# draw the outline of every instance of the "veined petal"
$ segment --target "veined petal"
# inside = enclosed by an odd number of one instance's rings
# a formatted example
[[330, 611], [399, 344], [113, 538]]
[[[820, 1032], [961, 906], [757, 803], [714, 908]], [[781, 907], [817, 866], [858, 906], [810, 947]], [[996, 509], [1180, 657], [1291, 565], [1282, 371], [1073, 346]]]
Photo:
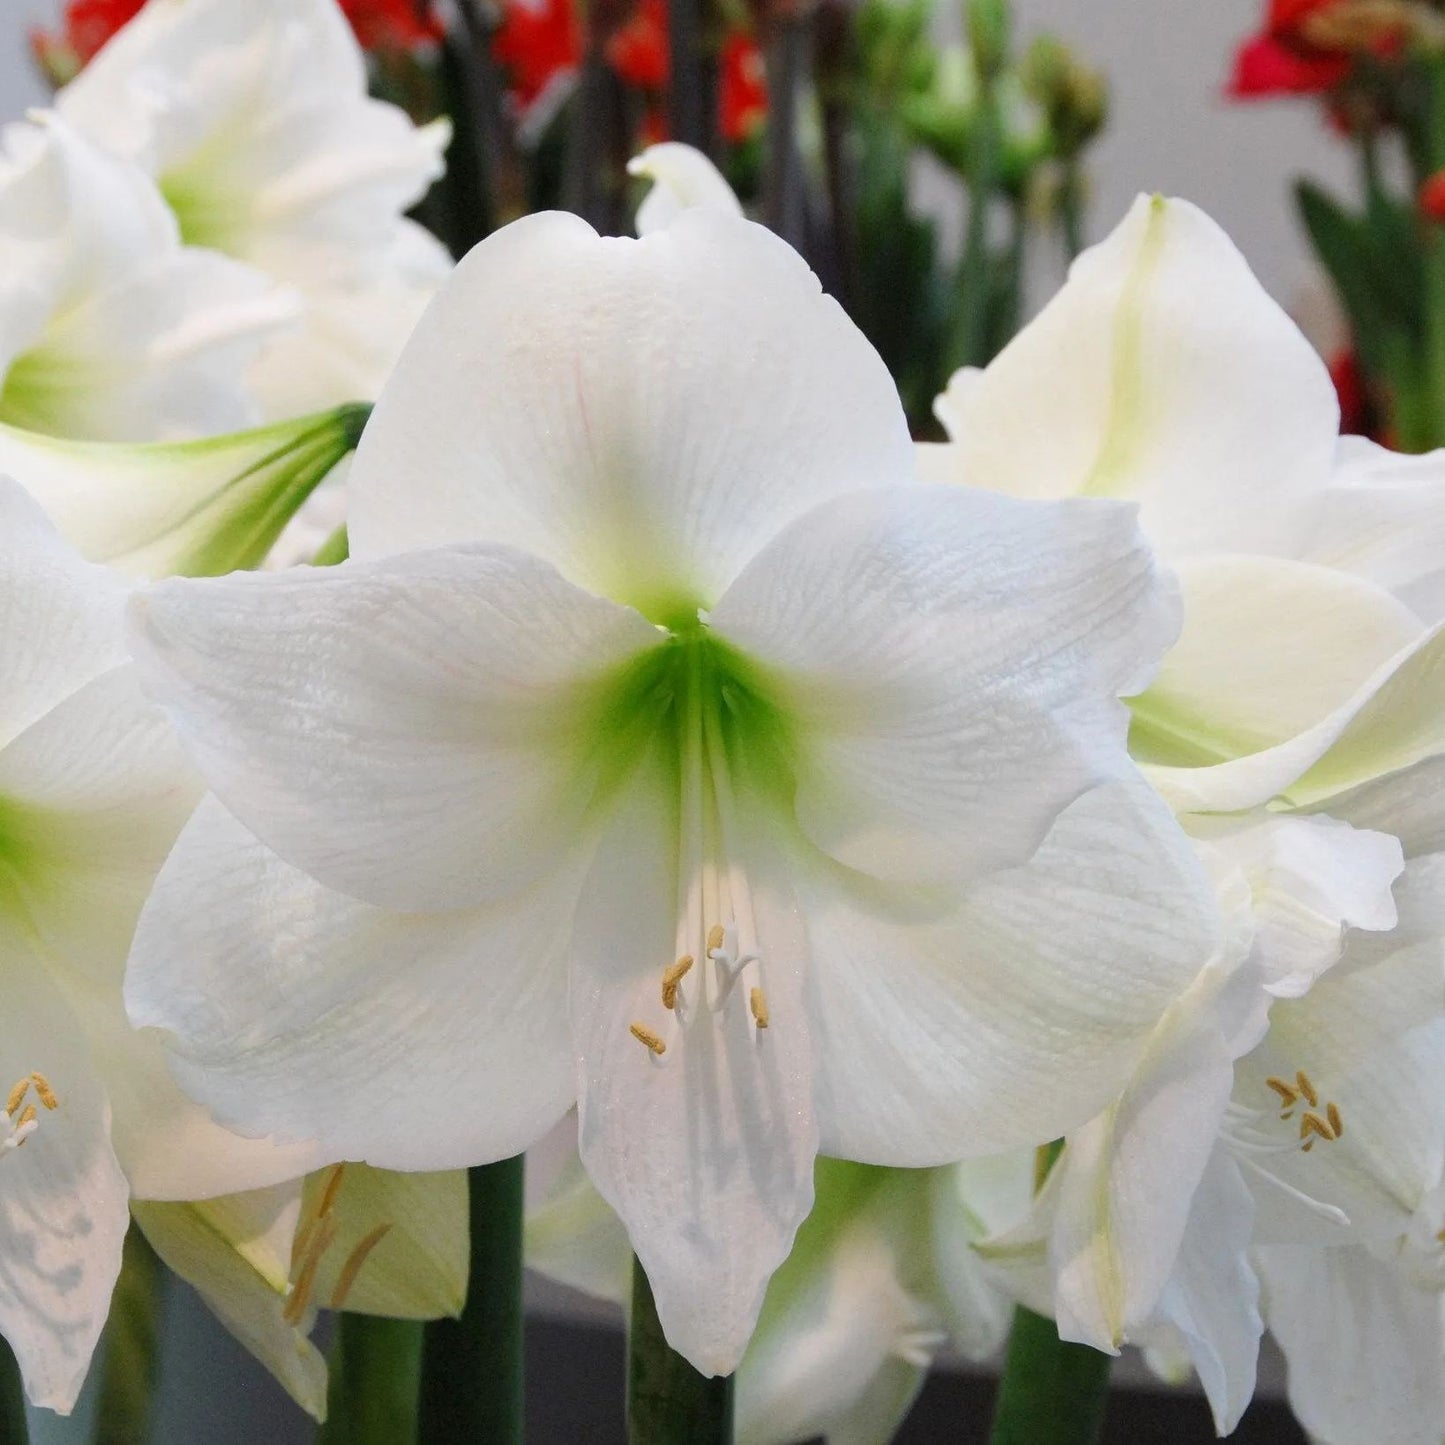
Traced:
[[[662, 971], [674, 958], [678, 884], [677, 813], [663, 780], [666, 770], [647, 764], [636, 776], [604, 831], [576, 920], [571, 1004], [579, 1077], [579, 1147], [590, 1177], [621, 1218], [652, 1286], [660, 1320], [671, 1346], [707, 1375], [735, 1370], [762, 1308], [769, 1277], [787, 1256], [797, 1229], [812, 1207], [817, 1131], [813, 1116], [810, 1027], [804, 998], [805, 944], [794, 901], [784, 894], [776, 869], [748, 869], [770, 1022], [756, 1029], [735, 989], [720, 995], [731, 1004], [714, 1012], [709, 990], [695, 993], [686, 1018], [668, 1012], [658, 998]], [[659, 1054], [630, 1031], [635, 1022], [650, 1030], [667, 1051]], [[753, 834], [753, 866], [766, 859], [764, 838]]]
[[439, 549], [337, 568], [162, 583], [137, 597], [132, 640], [142, 671], [214, 791], [271, 849], [324, 883], [386, 908], [449, 910], [507, 896], [549, 869], [572, 847], [609, 763], [605, 710], [621, 668], [660, 638], [637, 613], [576, 589], [544, 563], [505, 547]]
[[781, 526], [825, 498], [864, 487], [911, 481], [914, 457], [894, 385], [877, 355], [792, 249], [762, 228], [696, 208], [644, 240], [598, 238], [579, 218], [557, 214], [532, 215], [490, 236], [463, 262], [417, 327], [368, 425], [353, 474], [352, 548], [362, 558], [446, 542], [481, 540], [510, 544], [548, 559], [578, 585], [636, 606], [655, 621], [686, 623], [714, 602], [745, 563]]
[[[1140, 500], [1144, 528], [1163, 555], [1173, 557], [1214, 551], [1292, 551], [1308, 520], [1307, 502], [1329, 476], [1338, 427], [1338, 407], [1327, 370], [1312, 347], [1259, 283], [1226, 235], [1198, 209], [1183, 201], [1141, 197], [1111, 237], [1078, 257], [1061, 292], [982, 374], [951, 391], [941, 415], [950, 428], [952, 480], [1026, 496], [1096, 495]], [[929, 475], [939, 476], [945, 457], [932, 460]]]
[[731, 187], [710, 159], [692, 146], [676, 142], [663, 142], [649, 147], [629, 162], [628, 173], [653, 183], [636, 212], [636, 230], [640, 237], [668, 227], [684, 210], [700, 206], [742, 218], [743, 209]]
[[1403, 1273], [1359, 1246], [1323, 1249], [1300, 1246], [1259, 1248], [1254, 1254], [1264, 1285], [1264, 1312], [1269, 1328], [1286, 1355], [1290, 1407], [1310, 1436], [1324, 1445], [1352, 1445], [1363, 1440], [1391, 1445], [1436, 1445], [1445, 1413], [1445, 1348], [1438, 1291], [1415, 1286]]
[[[37, 1072], [46, 1085], [43, 1092], [32, 1082], [12, 1114], [0, 1115], [5, 1143], [0, 1149], [0, 1328], [17, 1357], [30, 1403], [68, 1415], [83, 1384], [109, 1308], [128, 1222], [126, 1181], [109, 1142], [109, 1108], [86, 1054], [78, 1022], [45, 976], [45, 964], [7, 927], [0, 937], [0, 963], [4, 969], [5, 1007], [0, 1017], [0, 1071], [7, 1083], [31, 1080]], [[29, 1112], [34, 1132], [15, 1145]]]
[[844, 864], [871, 876], [917, 883], [964, 879], [1028, 860], [1064, 806], [1124, 766], [1118, 696], [1142, 684], [1175, 634], [1178, 616], [1172, 589], [1158, 574], [1129, 507], [1097, 502], [1024, 503], [971, 490], [920, 487], [862, 492], [824, 504], [787, 528], [748, 565], [709, 616], [711, 628], [761, 669], [795, 732], [798, 819], [817, 845]]
[[1184, 629], [1146, 693], [1132, 700], [1131, 752], [1141, 761], [1183, 765], [1216, 764], [1286, 743], [1348, 704], [1363, 683], [1420, 637], [1424, 629], [1410, 609], [1374, 584], [1325, 567], [1267, 557], [1223, 556], [1188, 560], [1180, 568], [1184, 607]]
[[7, 683], [0, 693], [0, 746], [8, 743], [57, 705], [126, 659], [122, 620], [127, 586], [120, 577], [104, 568], [83, 562], [62, 539], [34, 501], [14, 481], [0, 476], [0, 673]]
[[1089, 791], [1064, 813], [1030, 862], [976, 881], [957, 905], [872, 884], [823, 865], [799, 874], [798, 887], [813, 965], [809, 982], [823, 1151], [837, 1156], [913, 1167], [1024, 1147], [1065, 1134], [1099, 1112], [1125, 1086], [1162, 1015], [1220, 945], [1213, 894], [1177, 824], [1140, 780]]
[[[325, 889], [260, 846], [214, 799], [206, 799], [176, 845], [137, 928], [126, 988], [126, 1003], [135, 1026], [165, 1029], [173, 1071], [186, 1091], [238, 1131], [317, 1142], [322, 1155], [406, 1170], [442, 1170], [508, 1157], [541, 1137], [570, 1106], [575, 1090], [565, 1002], [565, 947], [572, 928], [575, 885], [563, 874], [499, 906], [462, 913], [414, 915], [388, 913]], [[484, 1107], [457, 1107], [457, 1100], [483, 1101]]]

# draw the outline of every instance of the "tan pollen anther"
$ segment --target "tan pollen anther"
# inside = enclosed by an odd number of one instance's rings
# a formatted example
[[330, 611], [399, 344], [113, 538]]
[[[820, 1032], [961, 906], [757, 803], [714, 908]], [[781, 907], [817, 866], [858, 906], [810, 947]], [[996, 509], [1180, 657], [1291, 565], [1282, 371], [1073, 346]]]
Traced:
[[5, 1107], [5, 1113], [13, 1118], [22, 1104], [31, 1086], [31, 1080], [28, 1076], [19, 1081], [9, 1093]]
[[47, 1078], [39, 1072], [33, 1072], [29, 1077], [42, 1104], [49, 1112], [57, 1109], [59, 1105], [58, 1099]]
[[1317, 1136], [1328, 1142], [1333, 1140], [1335, 1136], [1328, 1122], [1319, 1115], [1308, 1110], [1301, 1118], [1299, 1138], [1303, 1140], [1310, 1140], [1312, 1136]]
[[25, 1107], [16, 1122], [18, 1128], [23, 1128], [28, 1125], [32, 1125], [38, 1123], [38, 1111], [33, 1104]]
[[695, 964], [693, 955], [684, 955], [674, 964], [665, 970], [662, 981], [662, 1004], [669, 1010], [675, 1009], [678, 998], [679, 984]]
[[1305, 1098], [1312, 1109], [1317, 1108], [1319, 1104], [1318, 1094], [1307, 1074], [1302, 1070], [1297, 1070], [1296, 1079], [1299, 1091]]
[[1341, 1112], [1335, 1103], [1331, 1102], [1327, 1105], [1326, 1116], [1336, 1140], [1342, 1135], [1343, 1129]]
[[1293, 1106], [1300, 1096], [1300, 1091], [1284, 1080], [1276, 1076], [1272, 1076], [1266, 1079], [1266, 1086], [1280, 1097], [1282, 1106], [1286, 1108]]
[[306, 1313], [321, 1260], [333, 1241], [337, 1232], [335, 1221], [328, 1218], [323, 1221], [307, 1254], [291, 1294], [287, 1300], [282, 1315], [284, 1322], [294, 1327], [300, 1323]]
[[724, 927], [719, 924], [715, 924], [710, 928], [707, 938], [707, 951], [709, 955], [715, 951], [722, 948], [726, 937]]
[[766, 997], [761, 987], [753, 987], [750, 991], [749, 1000], [750, 1010], [756, 1026], [760, 1029], [765, 1029], [769, 1027], [769, 1012]]
[[662, 1056], [666, 1051], [666, 1044], [657, 1034], [638, 1021], [630, 1024], [630, 1032], [634, 1038], [647, 1047], [654, 1056]]
[[345, 1262], [330, 1300], [329, 1309], [342, 1310], [366, 1261], [374, 1249], [391, 1230], [392, 1226], [388, 1221], [376, 1227], [359, 1242]]

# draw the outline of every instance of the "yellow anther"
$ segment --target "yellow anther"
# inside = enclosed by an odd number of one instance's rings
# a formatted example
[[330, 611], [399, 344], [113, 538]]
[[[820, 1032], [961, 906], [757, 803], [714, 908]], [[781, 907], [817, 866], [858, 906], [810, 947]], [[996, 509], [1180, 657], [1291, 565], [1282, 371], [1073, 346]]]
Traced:
[[751, 1013], [755, 1023], [759, 1029], [766, 1029], [769, 1025], [769, 1013], [766, 998], [761, 987], [754, 987], [750, 989], [749, 1001]]
[[29, 1077], [42, 1104], [47, 1110], [52, 1111], [58, 1108], [59, 1101], [47, 1078], [39, 1072], [33, 1072]]
[[338, 1163], [330, 1171], [323, 1189], [316, 1212], [318, 1218], [324, 1219], [330, 1216], [343, 1182], [346, 1170], [346, 1163]]
[[9, 1093], [5, 1107], [5, 1113], [13, 1118], [23, 1102], [31, 1086], [31, 1081], [28, 1076], [19, 1081]]
[[722, 948], [725, 940], [725, 931], [722, 925], [715, 924], [710, 928], [707, 938], [707, 951], [710, 955], [714, 951]]
[[641, 1023], [635, 1022], [630, 1025], [630, 1032], [637, 1040], [643, 1044], [656, 1056], [662, 1056], [666, 1051], [666, 1044], [658, 1035]]
[[1319, 1101], [1317, 1093], [1308, 1076], [1303, 1070], [1297, 1070], [1296, 1081], [1299, 1091], [1305, 1098], [1312, 1109], [1318, 1107]]
[[693, 967], [694, 959], [692, 955], [683, 955], [676, 963], [665, 970], [662, 981], [662, 1001], [665, 1008], [672, 1010], [676, 1007], [680, 982]]
[[23, 1128], [27, 1125], [35, 1124], [38, 1120], [38, 1112], [33, 1104], [27, 1106], [23, 1111], [16, 1122], [17, 1128]]
[[1341, 1112], [1335, 1103], [1331, 1102], [1327, 1105], [1326, 1116], [1335, 1138], [1339, 1138], [1343, 1131]]
[[1313, 1112], [1307, 1111], [1301, 1118], [1299, 1138], [1303, 1140], [1309, 1139], [1313, 1134], [1327, 1141], [1333, 1140], [1335, 1136], [1328, 1122], [1319, 1115]]
[[355, 1284], [360, 1271], [371, 1253], [392, 1228], [389, 1222], [378, 1226], [366, 1235], [358, 1244], [347, 1259], [341, 1271], [330, 1300], [330, 1309], [339, 1310], [343, 1308]]
[[1277, 1076], [1271, 1076], [1265, 1081], [1268, 1088], [1275, 1092], [1280, 1098], [1283, 1106], [1288, 1107], [1296, 1103], [1300, 1095], [1300, 1091], [1293, 1086]]
[[283, 1310], [283, 1321], [292, 1326], [298, 1325], [304, 1317], [314, 1286], [321, 1259], [335, 1238], [337, 1227], [333, 1220], [327, 1219], [321, 1226], [304, 1260], [295, 1284]]

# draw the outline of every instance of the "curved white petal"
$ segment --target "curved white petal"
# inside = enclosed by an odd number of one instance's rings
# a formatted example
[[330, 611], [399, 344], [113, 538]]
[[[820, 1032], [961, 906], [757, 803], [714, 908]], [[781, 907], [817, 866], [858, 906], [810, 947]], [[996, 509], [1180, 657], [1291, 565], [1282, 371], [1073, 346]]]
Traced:
[[1291, 551], [1309, 519], [1304, 504], [1329, 476], [1338, 426], [1338, 404], [1324, 364], [1288, 317], [1264, 291], [1233, 244], [1207, 216], [1184, 201], [1142, 197], [1110, 237], [1078, 258], [1062, 291], [981, 375], [951, 389], [942, 411], [954, 445], [928, 465], [933, 477], [949, 464], [952, 480], [1026, 496], [1094, 495], [1139, 499], [1145, 531], [1164, 555], [1174, 557], [1216, 550]]
[[1097, 1113], [1123, 1088], [1165, 1011], [1214, 953], [1219, 943], [1213, 894], [1186, 839], [1147, 787], [1136, 781], [1093, 790], [1063, 814], [1030, 863], [977, 880], [957, 904], [868, 885], [865, 879], [820, 867], [798, 877], [813, 966], [809, 980], [823, 1151], [842, 1157], [915, 1167], [1026, 1146], [1061, 1136]]
[[454, 1169], [515, 1154], [545, 1134], [575, 1097], [563, 974], [576, 888], [562, 875], [502, 905], [467, 913], [412, 915], [385, 912], [321, 887], [265, 850], [212, 799], [206, 799], [183, 834], [160, 877], [138, 927], [126, 984], [126, 1003], [135, 1026], [165, 1030], [173, 1071], [186, 1091], [238, 1131], [317, 1142], [320, 1154], [406, 1170]]
[[1326, 567], [1267, 557], [1220, 556], [1186, 561], [1179, 569], [1183, 595], [1184, 629], [1146, 693], [1132, 700], [1131, 752], [1140, 760], [1186, 766], [1219, 763], [1286, 743], [1349, 704], [1361, 686], [1425, 631], [1411, 611], [1378, 586]]
[[[0, 972], [4, 979], [5, 1006], [0, 1015], [0, 1070], [5, 1088], [37, 1071], [46, 1079], [58, 1106], [52, 1111], [32, 1088], [25, 1103], [37, 1113], [36, 1129], [21, 1145], [0, 1151], [0, 1330], [16, 1354], [30, 1402], [65, 1414], [74, 1406], [107, 1315], [128, 1222], [127, 1185], [109, 1142], [109, 1107], [86, 1053], [78, 1022], [45, 976], [45, 963], [8, 926], [0, 936]], [[15, 1120], [4, 1117], [3, 1136], [11, 1138], [25, 1111], [18, 1106]]]
[[1358, 1246], [1326, 1249], [1284, 1246], [1258, 1249], [1255, 1258], [1264, 1284], [1264, 1317], [1286, 1356], [1290, 1407], [1310, 1436], [1324, 1445], [1437, 1445], [1445, 1412], [1445, 1344], [1438, 1291], [1417, 1288], [1402, 1272]]
[[708, 157], [691, 146], [676, 142], [663, 142], [649, 147], [628, 163], [628, 173], [652, 183], [636, 213], [636, 230], [640, 237], [667, 227], [685, 210], [701, 206], [739, 217], [743, 215], [742, 206], [726, 179]]
[[638, 614], [571, 587], [546, 564], [503, 547], [430, 550], [364, 564], [163, 583], [136, 597], [132, 643], [149, 687], [168, 707], [185, 744], [221, 800], [274, 850], [324, 883], [386, 908], [449, 909], [501, 898], [550, 869], [575, 840], [605, 766], [607, 682], [659, 636]]
[[914, 462], [896, 389], [880, 359], [791, 248], [759, 227], [697, 208], [644, 240], [598, 238], [579, 218], [558, 214], [533, 215], [494, 233], [463, 262], [417, 327], [366, 431], [354, 468], [351, 540], [357, 558], [465, 539], [507, 543], [545, 557], [577, 584], [636, 606], [655, 620], [691, 622], [699, 606], [710, 606], [753, 553], [784, 524], [821, 500], [850, 490], [911, 480]]
[[1357, 827], [1390, 833], [1400, 841], [1407, 859], [1445, 850], [1445, 753], [1331, 796], [1324, 805], [1330, 814], [1347, 820]]
[[[678, 888], [673, 810], [663, 781], [648, 765], [636, 777], [603, 833], [578, 911], [570, 1002], [579, 1072], [579, 1148], [588, 1171], [601, 1194], [621, 1217], [652, 1286], [660, 1321], [671, 1345], [706, 1375], [734, 1371], [757, 1321], [769, 1277], [785, 1258], [813, 1200], [813, 1163], [818, 1145], [813, 1113], [810, 1026], [805, 1000], [806, 947], [796, 909], [775, 869], [757, 867], [768, 859], [760, 834], [747, 861], [771, 1024], [755, 1030], [741, 988], [732, 988], [715, 1014], [699, 992], [690, 993], [683, 1024], [660, 1002], [661, 973], [676, 959], [674, 924]], [[659, 1057], [629, 1031], [638, 1022], [668, 1042]]]
[[1117, 696], [1141, 686], [1178, 627], [1177, 601], [1137, 530], [1132, 508], [1100, 502], [1026, 503], [969, 490], [921, 487], [863, 492], [827, 503], [792, 524], [752, 560], [710, 614], [711, 628], [759, 668], [793, 731], [799, 822], [819, 847], [846, 865], [874, 876], [916, 883], [963, 879], [1027, 861], [1067, 803], [1126, 764]]

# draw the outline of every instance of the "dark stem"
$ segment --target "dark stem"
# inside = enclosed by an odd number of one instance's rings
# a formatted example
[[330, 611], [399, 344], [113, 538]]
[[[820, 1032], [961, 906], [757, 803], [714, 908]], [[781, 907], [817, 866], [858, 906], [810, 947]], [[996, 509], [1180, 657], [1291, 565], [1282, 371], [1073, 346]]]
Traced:
[[523, 1437], [523, 1343], [522, 1280], [523, 1158], [519, 1156], [468, 1170], [471, 1249], [467, 1304], [459, 1320], [439, 1320], [426, 1326], [422, 1360], [419, 1438], [429, 1445], [519, 1445]]
[[797, 134], [800, 93], [807, 69], [807, 33], [805, 21], [785, 16], [775, 22], [766, 47], [766, 68], [769, 98], [766, 139], [767, 145], [764, 189], [766, 225], [800, 251], [805, 251], [807, 238], [806, 176]]
[[24, 1392], [19, 1366], [7, 1341], [0, 1337], [0, 1445], [28, 1445], [28, 1430]]
[[991, 1445], [1092, 1445], [1099, 1437], [1107, 1401], [1111, 1357], [1089, 1347], [1060, 1341], [1054, 1322], [1021, 1307], [1015, 1311], [1007, 1357], [998, 1393], [990, 1438]]
[[947, 357], [950, 370], [969, 365], [984, 365], [988, 360], [991, 266], [989, 232], [990, 211], [996, 188], [999, 144], [997, 107], [991, 79], [980, 75], [977, 110], [968, 158], [969, 216], [964, 246], [956, 279], [954, 322]]
[[852, 42], [852, 17], [850, 5], [831, 0], [817, 8], [814, 35], [816, 84], [820, 97], [829, 220], [829, 231], [834, 293], [850, 315], [855, 315], [861, 286], [859, 245], [857, 230], [858, 189], [852, 147], [852, 111], [847, 92], [847, 78]]
[[154, 1396], [160, 1373], [160, 1326], [163, 1301], [164, 1271], [159, 1259], [134, 1222], [125, 1237], [121, 1272], [115, 1289], [104, 1334], [100, 1390], [95, 1437], [97, 1445], [130, 1445], [149, 1438]]
[[423, 1326], [417, 1322], [343, 1313], [338, 1316], [331, 1355], [327, 1422], [317, 1434], [317, 1445], [416, 1445]]
[[632, 1302], [629, 1331], [629, 1363], [627, 1397], [628, 1445], [728, 1445], [732, 1438], [733, 1377], [704, 1377], [670, 1347], [660, 1325], [650, 1285], [640, 1264], [634, 1259]]
[[667, 10], [669, 31], [670, 73], [668, 97], [668, 125], [671, 138], [691, 145], [707, 154], [715, 154], [717, 102], [715, 73], [709, 59], [705, 0], [668, 0]]
[[493, 196], [493, 167], [488, 134], [487, 77], [482, 47], [487, 41], [468, 30], [448, 32], [441, 50], [441, 73], [454, 126], [443, 187], [447, 202], [446, 229], [448, 246], [458, 260], [495, 229], [497, 219]]
[[1085, 247], [1083, 224], [1083, 178], [1077, 159], [1071, 159], [1065, 164], [1062, 175], [1059, 200], [1060, 218], [1066, 253], [1071, 262]]

